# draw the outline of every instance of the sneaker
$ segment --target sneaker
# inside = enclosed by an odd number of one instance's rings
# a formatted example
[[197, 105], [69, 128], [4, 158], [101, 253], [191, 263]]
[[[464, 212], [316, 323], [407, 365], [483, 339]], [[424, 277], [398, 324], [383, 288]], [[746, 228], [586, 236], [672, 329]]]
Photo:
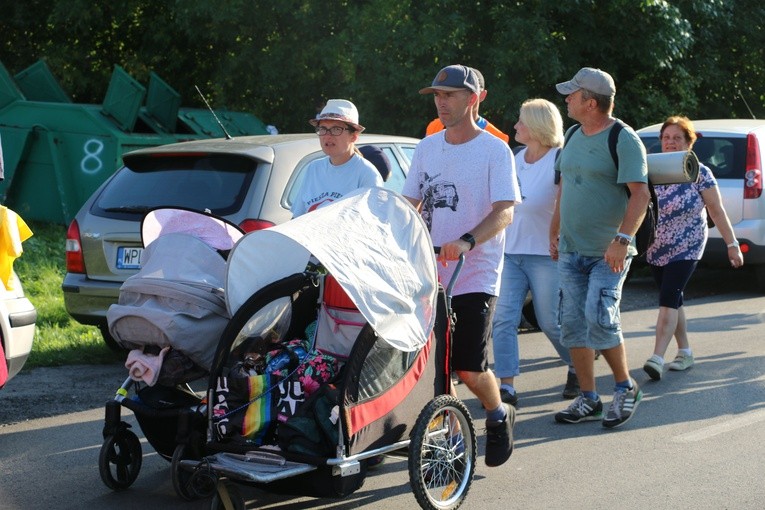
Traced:
[[578, 423], [584, 421], [590, 421], [601, 420], [603, 416], [602, 403], [600, 399], [596, 401], [587, 398], [580, 394], [576, 398], [567, 409], [555, 415], [555, 421], [559, 423]]
[[500, 388], [500, 393], [501, 401], [516, 407], [518, 402], [518, 396], [517, 392], [512, 393], [508, 390], [504, 388]]
[[513, 430], [515, 419], [515, 410], [510, 404], [503, 404], [507, 413], [505, 419], [498, 422], [486, 421], [486, 447], [485, 462], [488, 467], [496, 467], [502, 465], [509, 459], [512, 454], [513, 448]]
[[694, 365], [694, 359], [692, 355], [688, 355], [678, 354], [672, 362], [668, 366], [669, 370], [678, 371], [682, 371], [686, 370]]
[[636, 409], [642, 398], [642, 392], [634, 379], [632, 380], [633, 388], [629, 390], [624, 389], [620, 389], [615, 392], [607, 413], [602, 423], [604, 427], [611, 428], [617, 427], [625, 423], [633, 416]]
[[657, 381], [661, 379], [663, 371], [663, 364], [658, 362], [652, 357], [645, 362], [643, 369], [649, 376], [652, 380]]
[[569, 371], [567, 376], [567, 380], [562, 395], [563, 399], [573, 399], [578, 396], [580, 392], [580, 388], [576, 374]]

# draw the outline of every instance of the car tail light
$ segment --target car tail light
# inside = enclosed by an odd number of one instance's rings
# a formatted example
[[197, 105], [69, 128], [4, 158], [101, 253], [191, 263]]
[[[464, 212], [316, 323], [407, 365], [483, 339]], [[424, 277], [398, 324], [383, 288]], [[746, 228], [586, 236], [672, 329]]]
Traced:
[[267, 221], [263, 220], [251, 219], [246, 219], [239, 224], [239, 226], [243, 231], [248, 232], [269, 228], [275, 225], [274, 223]]
[[79, 227], [77, 221], [73, 220], [68, 228], [67, 232], [65, 248], [66, 256], [66, 271], [72, 273], [86, 273], [82, 250]]
[[747, 147], [745, 173], [744, 194], [744, 199], [755, 199], [761, 196], [763, 188], [762, 178], [763, 176], [762, 171], [761, 158], [758, 141], [755, 135], [750, 133], [747, 138]]

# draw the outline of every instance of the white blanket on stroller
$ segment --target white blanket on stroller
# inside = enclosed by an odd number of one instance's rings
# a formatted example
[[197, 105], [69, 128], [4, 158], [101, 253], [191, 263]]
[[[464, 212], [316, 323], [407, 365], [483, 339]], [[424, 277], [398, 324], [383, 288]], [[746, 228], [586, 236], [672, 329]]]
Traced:
[[432, 242], [422, 218], [404, 197], [384, 188], [369, 188], [359, 190], [327, 206], [274, 227], [249, 233], [237, 243], [229, 256], [226, 271], [226, 289], [227, 305], [231, 316], [254, 293], [265, 286], [282, 278], [304, 270], [311, 255], [315, 256], [335, 278], [377, 333], [394, 347], [406, 351], [415, 351], [425, 344], [434, 324], [438, 277]]

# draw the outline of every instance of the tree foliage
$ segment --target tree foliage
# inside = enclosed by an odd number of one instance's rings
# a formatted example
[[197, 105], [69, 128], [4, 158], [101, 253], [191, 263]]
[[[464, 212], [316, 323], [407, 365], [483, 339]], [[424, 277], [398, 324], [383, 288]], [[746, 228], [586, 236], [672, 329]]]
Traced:
[[328, 98], [349, 98], [359, 106], [361, 122], [374, 132], [422, 136], [426, 124], [435, 114], [431, 98], [417, 94], [445, 64], [462, 63], [482, 69], [489, 93], [481, 112], [506, 132], [511, 132], [521, 102], [531, 96], [553, 99], [565, 113], [563, 98], [555, 91], [554, 84], [568, 79], [582, 66], [599, 67], [611, 73], [617, 82], [616, 115], [635, 126], [661, 121], [669, 114], [684, 113], [692, 118], [750, 116], [748, 105], [757, 116], [765, 112], [764, 6], [757, 0], [648, 0], [542, 0], [489, 2], [477, 0], [342, 0], [330, 3], [313, 0], [221, 0], [217, 2], [178, 0], [127, 0], [123, 2], [93, 2], [82, 0], [7, 0], [0, 26], [2, 63], [14, 74], [43, 58], [75, 102], [99, 103], [103, 100], [114, 65], [120, 65], [144, 84], [153, 70], [181, 94], [185, 106], [203, 106], [193, 86], [200, 86], [215, 107], [250, 111], [284, 132], [308, 131], [307, 121]]

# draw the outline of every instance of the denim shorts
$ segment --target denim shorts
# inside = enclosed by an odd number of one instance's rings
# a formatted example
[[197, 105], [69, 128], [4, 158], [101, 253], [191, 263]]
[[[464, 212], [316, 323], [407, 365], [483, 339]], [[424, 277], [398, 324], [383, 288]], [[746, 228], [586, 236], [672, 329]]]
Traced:
[[603, 257], [591, 257], [581, 256], [576, 253], [561, 253], [558, 262], [560, 282], [561, 344], [568, 348], [583, 347], [602, 350], [618, 346], [623, 340], [620, 319], [620, 306], [622, 287], [630, 266], [631, 258], [627, 258], [624, 269], [618, 273], [614, 273]]

